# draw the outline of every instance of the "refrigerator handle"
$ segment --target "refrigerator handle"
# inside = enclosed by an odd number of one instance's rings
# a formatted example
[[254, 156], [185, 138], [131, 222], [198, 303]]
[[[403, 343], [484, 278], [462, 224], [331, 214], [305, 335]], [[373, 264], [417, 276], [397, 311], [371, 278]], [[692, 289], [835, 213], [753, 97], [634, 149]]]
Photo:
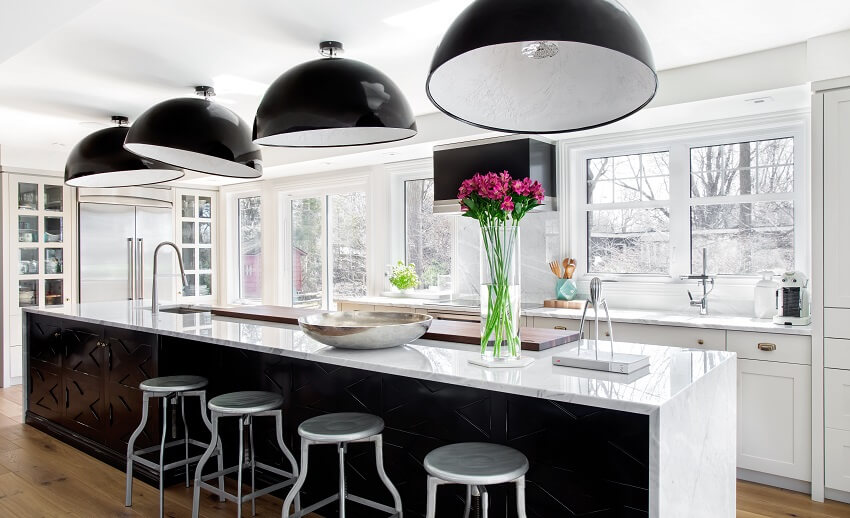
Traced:
[[137, 283], [138, 299], [140, 300], [144, 299], [144, 249], [143, 238], [138, 238], [138, 244], [137, 253], [138, 257], [137, 276]]
[[128, 292], [127, 300], [134, 300], [134, 294], [135, 266], [135, 256], [133, 242], [133, 238], [127, 238], [128, 256], [128, 284], [127, 288]]

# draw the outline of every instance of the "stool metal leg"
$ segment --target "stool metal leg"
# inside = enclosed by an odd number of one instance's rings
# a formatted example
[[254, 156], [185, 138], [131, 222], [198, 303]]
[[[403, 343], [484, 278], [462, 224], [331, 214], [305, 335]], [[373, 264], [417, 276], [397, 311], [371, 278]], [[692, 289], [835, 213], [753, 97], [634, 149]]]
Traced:
[[254, 443], [253, 424], [253, 419], [249, 418], [249, 440], [250, 456], [251, 478], [251, 500], [252, 516], [256, 516], [255, 499], [254, 493], [255, 491], [255, 471], [256, 467]]
[[391, 494], [394, 501], [394, 508], [398, 513], [398, 517], [402, 518], [402, 507], [400, 495], [386, 473], [383, 460], [383, 447], [382, 434], [377, 434], [372, 440], [374, 443], [376, 458], [377, 471], [380, 478]]
[[480, 486], [479, 489], [481, 501], [481, 518], [488, 518], [489, 498], [487, 490], [485, 486]]
[[341, 442], [338, 446], [339, 464], [339, 518], [345, 518], [345, 500], [346, 496], [345, 475], [345, 444]]
[[427, 477], [426, 518], [436, 518], [436, 499], [438, 486], [446, 482], [430, 475]]
[[162, 518], [164, 515], [164, 475], [163, 471], [164, 461], [165, 445], [167, 437], [167, 426], [168, 404], [168, 395], [162, 398], [163, 424], [159, 460], [159, 517]]
[[243, 502], [242, 497], [242, 478], [244, 467], [244, 419], [240, 416], [238, 420], [239, 432], [239, 447], [237, 479], [237, 518], [241, 518], [242, 514], [242, 506]]
[[[211, 442], [217, 442], [217, 466], [218, 472], [223, 471], [223, 448], [215, 433], [213, 433], [213, 429], [211, 421], [207, 413], [207, 408], [206, 391], [200, 391], [199, 395], [200, 403], [200, 407], [202, 418], [206, 426], [211, 433]], [[220, 491], [224, 492], [224, 477], [223, 475], [218, 478]], [[219, 495], [219, 501], [224, 502], [225, 500], [224, 495]]]
[[[291, 505], [305, 483], [308, 466], [308, 454], [310, 442], [308, 440], [301, 438], [301, 463], [299, 475], [295, 483], [285, 498], [282, 510], [282, 518], [289, 518], [291, 515], [289, 511]], [[296, 510], [296, 516], [300, 516], [300, 510]]]
[[127, 452], [126, 485], [125, 506], [130, 507], [132, 503], [133, 465], [134, 446], [135, 442], [146, 426], [148, 418], [148, 407], [150, 396], [148, 392], [143, 392], [142, 413], [140, 424], [131, 436], [128, 442]]
[[188, 488], [190, 484], [189, 465], [188, 461], [189, 457], [189, 436], [185, 413], [185, 395], [179, 394], [181, 415], [184, 431], [184, 447], [186, 464], [185, 469], [185, 487]]
[[525, 493], [525, 476], [522, 476], [515, 481], [517, 494], [516, 496], [517, 500], [517, 508], [518, 518], [526, 518]]
[[[293, 477], [299, 477], [299, 467], [294, 457], [284, 442], [283, 437], [283, 419], [282, 411], [275, 412], [276, 430], [276, 437], [278, 444], [287, 460], [290, 462], [292, 470], [291, 472]], [[300, 500], [300, 493], [296, 493], [294, 501], [296, 515], [301, 509]], [[284, 511], [288, 512], [288, 509]]]
[[218, 415], [213, 411], [211, 421], [211, 439], [208, 447], [199, 461], [197, 465], [195, 475], [192, 514], [192, 518], [198, 518], [199, 514], [201, 481], [204, 466], [212, 455], [214, 450], [218, 447], [219, 453], [219, 463], [221, 463], [221, 442], [218, 433]]
[[466, 488], [466, 492], [464, 512], [463, 518], [469, 518], [471, 508], [472, 496], [472, 490], [471, 486], [467, 485]]

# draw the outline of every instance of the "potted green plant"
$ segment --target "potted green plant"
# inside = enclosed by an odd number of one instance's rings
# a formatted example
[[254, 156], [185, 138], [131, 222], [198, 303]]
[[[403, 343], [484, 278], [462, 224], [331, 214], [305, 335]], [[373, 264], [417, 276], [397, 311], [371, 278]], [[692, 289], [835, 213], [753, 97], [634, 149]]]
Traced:
[[410, 263], [405, 265], [402, 261], [398, 261], [397, 265], [393, 266], [390, 278], [389, 279], [391, 284], [401, 292], [404, 294], [410, 294], [419, 283], [419, 279], [414, 264]]

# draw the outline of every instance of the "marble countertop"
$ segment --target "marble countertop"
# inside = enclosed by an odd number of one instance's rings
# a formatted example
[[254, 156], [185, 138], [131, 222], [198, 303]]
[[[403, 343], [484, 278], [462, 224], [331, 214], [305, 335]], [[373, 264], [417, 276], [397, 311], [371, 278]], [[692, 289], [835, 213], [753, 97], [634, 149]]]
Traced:
[[[771, 319], [760, 319], [743, 316], [709, 314], [701, 317], [696, 311], [689, 313], [678, 313], [669, 311], [645, 310], [611, 309], [611, 319], [615, 322], [700, 328], [708, 328], [743, 331], [800, 335], [810, 336], [812, 332], [811, 326], [781, 326], [773, 323]], [[479, 308], [466, 305], [456, 305], [423, 299], [395, 297], [371, 296], [373, 297], [340, 298], [335, 301], [370, 305], [393, 306], [422, 308], [427, 310], [469, 314], [478, 314]], [[576, 309], [540, 308], [524, 309], [522, 315], [529, 317], [580, 319], [582, 311]]]
[[[554, 366], [551, 362], [551, 355], [564, 353], [570, 345], [539, 352], [524, 351], [524, 355], [536, 358], [530, 366], [517, 369], [489, 369], [469, 364], [468, 359], [478, 356], [477, 347], [440, 341], [418, 340], [402, 347], [372, 351], [345, 350], [326, 346], [306, 336], [295, 326], [213, 316], [207, 313], [181, 315], [161, 312], [154, 317], [148, 306], [135, 301], [76, 304], [59, 311], [25, 308], [24, 312], [65, 317], [89, 323], [130, 329], [307, 360], [470, 387], [644, 414], [650, 414], [700, 380], [709, 372], [725, 362], [734, 361], [735, 353], [635, 344], [617, 344], [617, 352], [645, 354], [652, 358], [649, 369], [637, 375], [626, 375]], [[609, 349], [606, 341], [600, 355]]]

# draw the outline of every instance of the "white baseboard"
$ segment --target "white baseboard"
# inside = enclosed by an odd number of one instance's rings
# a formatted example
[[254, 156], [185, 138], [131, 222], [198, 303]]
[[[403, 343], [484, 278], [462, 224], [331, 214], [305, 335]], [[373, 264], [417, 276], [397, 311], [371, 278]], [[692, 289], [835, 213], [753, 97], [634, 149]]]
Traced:
[[760, 472], [750, 470], [742, 468], [737, 468], [737, 478], [743, 480], [780, 488], [807, 494], [811, 494], [811, 483], [804, 481], [789, 478]]
[[850, 504], [850, 493], [844, 491], [828, 488], [824, 488], [824, 495], [826, 499], [837, 501], [844, 503]]

